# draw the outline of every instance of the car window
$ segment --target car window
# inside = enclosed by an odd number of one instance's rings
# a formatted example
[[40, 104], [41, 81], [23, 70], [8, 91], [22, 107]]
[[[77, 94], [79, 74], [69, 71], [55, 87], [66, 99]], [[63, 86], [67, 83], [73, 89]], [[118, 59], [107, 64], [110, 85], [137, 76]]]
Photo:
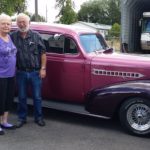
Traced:
[[103, 40], [103, 39], [100, 35], [96, 34], [83, 34], [81, 35], [80, 36], [80, 40], [83, 47], [86, 52], [89, 53], [97, 50], [100, 51], [106, 49], [107, 46], [106, 45]]
[[47, 52], [56, 53], [60, 53], [61, 55], [64, 51], [64, 48], [63, 50], [64, 46], [64, 37], [61, 37], [58, 39], [55, 38], [54, 34], [41, 34], [41, 36], [45, 44]]
[[77, 54], [78, 53], [76, 44], [75, 43], [72, 39], [68, 38], [65, 38], [64, 51], [65, 49], [64, 53], [73, 54]]
[[66, 37], [62, 36], [64, 35], [56, 34], [41, 34], [42, 38], [44, 41], [46, 48], [47, 52], [54, 53], [65, 54], [63, 53], [70, 54], [76, 54], [78, 53], [76, 44], [73, 40], [73, 39]]

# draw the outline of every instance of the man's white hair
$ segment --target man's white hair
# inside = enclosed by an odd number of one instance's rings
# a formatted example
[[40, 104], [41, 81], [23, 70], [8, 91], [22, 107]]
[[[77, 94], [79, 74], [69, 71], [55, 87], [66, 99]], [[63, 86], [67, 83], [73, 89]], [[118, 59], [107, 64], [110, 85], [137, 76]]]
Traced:
[[11, 23], [11, 19], [12, 20], [10, 16], [4, 13], [0, 14], [0, 22], [3, 20], [9, 20]]
[[23, 13], [19, 13], [16, 19], [17, 22], [20, 18], [25, 18], [26, 20], [30, 22], [30, 17], [27, 15]]

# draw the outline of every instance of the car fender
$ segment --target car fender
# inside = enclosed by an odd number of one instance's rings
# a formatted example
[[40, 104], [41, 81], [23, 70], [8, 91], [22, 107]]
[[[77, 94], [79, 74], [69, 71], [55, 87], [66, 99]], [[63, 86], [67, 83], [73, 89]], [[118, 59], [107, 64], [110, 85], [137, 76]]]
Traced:
[[145, 98], [150, 100], [150, 81], [148, 80], [144, 80], [142, 81], [137, 81], [123, 82], [118, 84], [112, 85], [102, 88], [97, 88], [90, 91], [88, 93], [86, 97], [86, 110], [90, 112], [91, 113], [107, 117], [112, 118], [114, 115], [119, 109], [122, 103], [126, 100], [133, 97], [140, 97]]

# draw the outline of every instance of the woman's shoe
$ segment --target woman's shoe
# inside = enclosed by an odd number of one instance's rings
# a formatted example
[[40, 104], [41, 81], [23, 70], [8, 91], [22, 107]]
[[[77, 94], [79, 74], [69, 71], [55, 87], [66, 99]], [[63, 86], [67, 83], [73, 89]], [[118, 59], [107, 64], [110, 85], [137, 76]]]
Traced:
[[3, 130], [2, 129], [1, 127], [0, 130], [0, 135], [4, 135], [5, 134]]
[[3, 123], [5, 124], [1, 124], [1, 128], [6, 129], [8, 129], [12, 130], [16, 128], [14, 125], [7, 123]]

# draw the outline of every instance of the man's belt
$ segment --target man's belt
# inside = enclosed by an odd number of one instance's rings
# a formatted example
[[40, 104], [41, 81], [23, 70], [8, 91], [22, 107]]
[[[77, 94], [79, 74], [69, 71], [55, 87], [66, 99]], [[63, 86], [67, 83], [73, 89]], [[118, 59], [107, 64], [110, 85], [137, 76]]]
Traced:
[[37, 68], [19, 68], [16, 70], [20, 71], [31, 72], [35, 71], [39, 71], [41, 69]]

